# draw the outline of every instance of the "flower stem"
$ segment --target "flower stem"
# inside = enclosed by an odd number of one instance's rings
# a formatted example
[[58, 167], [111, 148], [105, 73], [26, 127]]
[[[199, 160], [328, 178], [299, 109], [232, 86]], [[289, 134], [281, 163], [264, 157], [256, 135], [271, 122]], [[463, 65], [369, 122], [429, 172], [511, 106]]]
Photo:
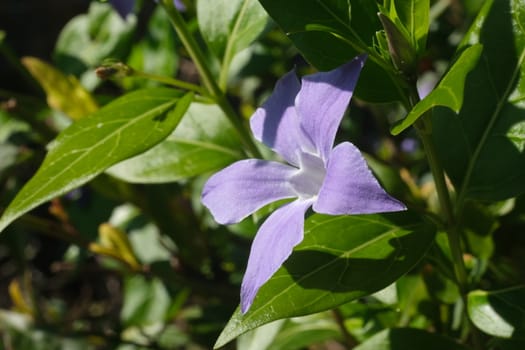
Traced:
[[180, 39], [194, 63], [200, 75], [203, 84], [207, 92], [215, 101], [225, 114], [239, 134], [242, 142], [252, 156], [261, 158], [261, 155], [253, 140], [250, 136], [247, 128], [244, 122], [235, 111], [218, 85], [212, 73], [207, 64], [206, 59], [199, 46], [189, 31], [184, 20], [174, 5], [172, 0], [161, 0], [160, 2], [168, 15], [172, 24]]
[[426, 112], [414, 125], [422, 142], [427, 158], [433, 177], [440, 206], [446, 225], [445, 230], [452, 256], [454, 270], [456, 279], [460, 292], [466, 319], [470, 326], [474, 349], [482, 349], [479, 332], [471, 322], [466, 313], [467, 307], [467, 295], [469, 291], [469, 284], [468, 277], [463, 258], [463, 251], [461, 245], [460, 229], [454, 212], [452, 203], [445, 179], [444, 171], [437, 157], [437, 153], [431, 135], [431, 112]]
[[430, 115], [426, 114], [414, 125], [423, 144], [428, 161], [433, 177], [440, 205], [446, 224], [446, 231], [452, 255], [456, 277], [463, 299], [465, 299], [468, 291], [468, 279], [463, 259], [463, 254], [460, 239], [460, 234], [454, 213], [452, 204], [446, 182], [443, 169], [437, 157], [435, 146], [431, 138], [431, 127], [429, 119]]

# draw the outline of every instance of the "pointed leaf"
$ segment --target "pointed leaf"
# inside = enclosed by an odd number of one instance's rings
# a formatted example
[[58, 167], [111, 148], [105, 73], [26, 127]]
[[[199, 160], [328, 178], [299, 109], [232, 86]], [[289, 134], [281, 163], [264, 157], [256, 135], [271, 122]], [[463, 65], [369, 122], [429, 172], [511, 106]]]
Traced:
[[363, 0], [353, 0], [350, 7], [350, 1], [332, 0], [259, 0], [265, 9], [290, 38], [294, 44], [311, 64], [320, 70], [330, 70], [347, 62], [357, 55], [365, 52], [369, 52], [369, 58], [361, 74], [360, 82], [356, 89], [356, 96], [371, 102], [388, 102], [400, 99], [397, 85], [392, 76], [393, 70], [388, 73], [383, 67], [391, 67], [389, 62], [382, 61], [373, 48], [376, 32], [382, 28], [377, 16], [378, 8], [375, 1]]
[[433, 115], [433, 132], [439, 155], [449, 176], [457, 190], [459, 201], [469, 198], [489, 200], [499, 200], [513, 197], [525, 192], [525, 113], [525, 37], [525, 2], [521, 0], [503, 0], [499, 1], [486, 1], [463, 44], [483, 43], [484, 49], [476, 67], [468, 76], [466, 81], [464, 103], [459, 115], [442, 108], [435, 108]]
[[221, 60], [228, 56], [232, 57], [236, 53], [245, 48], [261, 33], [265, 26], [267, 21], [267, 14], [257, 0], [198, 0], [197, 5], [197, 11], [200, 30], [214, 52]]
[[464, 50], [453, 64], [450, 69], [439, 83], [436, 88], [415, 106], [405, 118], [394, 125], [392, 129], [392, 134], [397, 135], [413, 124], [427, 111], [434, 107], [439, 106], [447, 107], [458, 113], [463, 103], [463, 99], [465, 80], [469, 72], [474, 68], [477, 63], [482, 51], [482, 45], [476, 44]]
[[181, 93], [172, 89], [158, 88], [157, 89], [141, 90], [126, 95], [116, 100], [89, 117], [82, 119], [63, 131], [49, 146], [49, 151], [41, 167], [33, 177], [21, 190], [0, 218], [0, 231], [21, 215], [47, 201], [87, 182], [117, 162], [147, 150], [161, 141], [171, 133], [178, 123], [190, 104], [193, 95], [188, 94], [181, 98]]
[[430, 0], [405, 0], [403, 1], [392, 1], [395, 6], [396, 13], [399, 17], [400, 22], [402, 23], [407, 30], [412, 44], [419, 54], [426, 50], [426, 40], [429, 28]]
[[305, 223], [305, 237], [302, 243], [297, 246], [292, 255], [283, 266], [259, 291], [252, 306], [244, 316], [237, 309], [214, 346], [219, 347], [245, 332], [277, 319], [314, 313], [330, 309], [360, 297], [371, 294], [386, 287], [412, 268], [423, 256], [433, 240], [435, 228], [409, 212], [378, 215], [346, 216], [329, 216], [314, 214]]
[[240, 147], [237, 134], [230, 125], [225, 116], [217, 106], [192, 103], [185, 116], [175, 131], [165, 140], [158, 145], [146, 152], [118, 164], [107, 170], [110, 174], [126, 181], [136, 183], [157, 183], [178, 181], [223, 168], [241, 158]]
[[497, 337], [519, 339], [525, 339], [525, 287], [521, 287], [502, 291], [489, 292], [478, 290], [468, 294], [468, 313], [473, 323], [484, 332]]
[[397, 350], [414, 349], [437, 350], [447, 349], [448, 350], [467, 350], [469, 349], [449, 338], [422, 330], [413, 328], [399, 328], [395, 329], [386, 329], [373, 336], [358, 346], [353, 349], [358, 350]]
[[31, 57], [24, 57], [22, 62], [32, 75], [40, 84], [46, 93], [48, 105], [52, 108], [61, 111], [72, 119], [77, 120], [94, 112], [98, 109], [97, 103], [74, 76], [67, 76], [49, 64], [37, 58]]
[[257, 0], [199, 0], [197, 3], [197, 11], [199, 26], [204, 38], [222, 63], [220, 80], [223, 85], [227, 77], [230, 65], [235, 54], [248, 47], [251, 42], [257, 38], [265, 28], [268, 18], [266, 13]]

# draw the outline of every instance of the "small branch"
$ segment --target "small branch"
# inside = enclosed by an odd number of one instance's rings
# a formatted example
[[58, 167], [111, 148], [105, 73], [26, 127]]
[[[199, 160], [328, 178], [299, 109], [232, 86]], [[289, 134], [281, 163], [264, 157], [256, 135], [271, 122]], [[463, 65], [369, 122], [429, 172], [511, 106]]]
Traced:
[[332, 311], [335, 320], [343, 336], [345, 344], [347, 348], [347, 349], [351, 349], [358, 345], [358, 342], [348, 330], [345, 325], [344, 321], [344, 317], [342, 313], [339, 308], [334, 308]]

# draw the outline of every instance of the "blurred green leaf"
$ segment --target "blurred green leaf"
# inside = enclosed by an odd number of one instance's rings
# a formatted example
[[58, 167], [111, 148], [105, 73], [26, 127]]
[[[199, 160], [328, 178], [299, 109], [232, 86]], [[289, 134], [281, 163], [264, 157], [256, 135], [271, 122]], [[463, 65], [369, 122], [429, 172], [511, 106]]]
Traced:
[[40, 84], [46, 93], [47, 101], [48, 105], [52, 108], [61, 111], [73, 120], [78, 120], [98, 110], [98, 105], [88, 91], [87, 92], [73, 75], [67, 76], [49, 64], [35, 57], [24, 57], [22, 62], [32, 75]]
[[[360, 81], [355, 92], [358, 97], [370, 102], [390, 102], [400, 99], [399, 86], [390, 63], [382, 60], [377, 54], [374, 48], [375, 44], [376, 32], [382, 28], [377, 16], [378, 8], [375, 1], [363, 0], [344, 1], [338, 0], [327, 0], [323, 1], [313, 0], [259, 0], [265, 9], [290, 38], [294, 44], [311, 64], [320, 70], [329, 70], [349, 61], [356, 55], [368, 52], [370, 56], [361, 74]], [[384, 69], [389, 69], [389, 73]]]
[[471, 29], [463, 42], [463, 47], [479, 43], [485, 47], [476, 67], [466, 79], [464, 102], [459, 114], [443, 108], [435, 108], [432, 119], [434, 139], [442, 162], [456, 189], [460, 201], [470, 198], [489, 200], [501, 200], [525, 193], [525, 71], [524, 67], [525, 53], [525, 5], [524, 0], [503, 0], [499, 1], [486, 1]]
[[37, 328], [30, 317], [19, 313], [4, 310], [0, 310], [0, 326], [2, 341], [0, 344], [0, 349], [12, 349], [51, 350], [93, 350], [97, 348], [86, 340], [81, 338], [69, 338], [62, 335], [58, 336], [50, 330]]
[[264, 350], [268, 349], [270, 345], [273, 341], [277, 335], [284, 324], [285, 320], [279, 320], [266, 324], [242, 335], [238, 338], [237, 343], [237, 348], [245, 350]]
[[358, 350], [397, 350], [414, 349], [437, 350], [441, 350], [445, 349], [450, 350], [466, 350], [469, 349], [451, 339], [419, 329], [411, 328], [395, 328], [393, 329], [386, 329], [375, 335], [358, 346], [353, 349]]
[[476, 44], [462, 51], [459, 56], [451, 66], [449, 70], [435, 88], [422, 100], [416, 104], [406, 117], [395, 124], [392, 128], [392, 134], [397, 135], [406, 129], [419, 119], [423, 114], [432, 108], [438, 106], [443, 106], [452, 109], [455, 113], [459, 112], [463, 102], [463, 98], [466, 76], [476, 65], [481, 54], [482, 50], [482, 45]]
[[496, 291], [490, 292], [479, 290], [473, 291], [468, 294], [468, 313], [474, 325], [486, 333], [497, 337], [518, 339], [525, 340], [525, 286], [501, 291]]
[[210, 47], [222, 63], [221, 72], [219, 80], [221, 85], [225, 86], [229, 71], [230, 64], [237, 53], [249, 46], [250, 43], [258, 37], [265, 27], [268, 19], [266, 13], [257, 0], [199, 0], [197, 3], [197, 12], [200, 31]]
[[161, 280], [156, 278], [148, 279], [139, 275], [134, 275], [125, 279], [124, 286], [124, 298], [121, 313], [121, 319], [124, 325], [128, 327], [133, 326], [143, 326], [151, 324], [160, 323], [164, 321], [170, 306], [171, 301], [169, 294]]
[[214, 346], [219, 347], [245, 332], [277, 319], [309, 314], [330, 309], [360, 297], [371, 294], [386, 287], [412, 268], [424, 255], [434, 238], [434, 227], [411, 213], [404, 212], [379, 215], [344, 216], [329, 216], [314, 214], [305, 223], [305, 238], [278, 272], [260, 289], [249, 311], [243, 316], [238, 309], [234, 314]]
[[158, 183], [178, 181], [187, 179], [191, 177], [220, 169], [241, 158], [239, 139], [237, 135], [218, 106], [193, 103], [187, 111], [185, 116], [175, 131], [164, 141], [150, 150], [133, 158], [124, 161], [110, 168], [108, 172], [112, 175], [129, 182], [140, 183]]
[[129, 52], [129, 47], [136, 24], [136, 16], [128, 16], [125, 21], [115, 12], [110, 4], [97, 2], [91, 2], [88, 13], [74, 17], [62, 30], [57, 40], [54, 53], [54, 59], [60, 71], [82, 77], [81, 82], [90, 90], [96, 86], [99, 82], [94, 73], [90, 69], [100, 64], [105, 59], [110, 58], [123, 60]]
[[49, 146], [49, 152], [39, 170], [22, 189], [0, 218], [0, 231], [21, 215], [47, 201], [87, 182], [117, 162], [147, 150], [161, 141], [170, 134], [179, 122], [192, 100], [192, 94], [188, 94], [181, 98], [182, 93], [172, 89], [158, 88], [133, 92], [114, 101], [91, 116], [80, 120], [63, 131]]
[[316, 314], [303, 317], [300, 317], [287, 320], [284, 326], [277, 335], [272, 343], [267, 350], [298, 350], [306, 348], [317, 343], [321, 343], [328, 340], [341, 339], [341, 332], [334, 320], [333, 317], [329, 317], [325, 314]]
[[[176, 46], [176, 38], [168, 17], [165, 11], [159, 6], [154, 11], [148, 24], [148, 29], [142, 40], [133, 46], [127, 64], [137, 70], [152, 74], [169, 77], [173, 76], [176, 72], [178, 61]], [[123, 81], [124, 85], [129, 88], [137, 86], [149, 86], [154, 85], [152, 81], [140, 79], [128, 79]]]

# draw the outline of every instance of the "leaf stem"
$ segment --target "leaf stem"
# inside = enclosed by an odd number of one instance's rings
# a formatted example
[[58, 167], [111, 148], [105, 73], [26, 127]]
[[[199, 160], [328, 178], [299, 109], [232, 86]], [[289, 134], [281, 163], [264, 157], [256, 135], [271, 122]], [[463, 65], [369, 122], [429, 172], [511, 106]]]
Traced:
[[196, 41], [193, 37], [188, 29], [184, 20], [174, 5], [172, 0], [161, 0], [160, 2], [168, 15], [173, 26], [189, 55], [192, 59], [199, 73], [205, 88], [208, 93], [216, 102], [225, 114], [239, 134], [242, 142], [252, 156], [260, 158], [262, 157], [249, 132], [244, 122], [234, 110], [223, 92], [218, 85], [212, 73], [207, 64], [207, 60]]
[[152, 74], [141, 71], [134, 70], [133, 76], [146, 79], [156, 81], [168, 85], [176, 87], [195, 92], [202, 95], [207, 96], [203, 90], [200, 86], [176, 79], [170, 77], [157, 75]]

